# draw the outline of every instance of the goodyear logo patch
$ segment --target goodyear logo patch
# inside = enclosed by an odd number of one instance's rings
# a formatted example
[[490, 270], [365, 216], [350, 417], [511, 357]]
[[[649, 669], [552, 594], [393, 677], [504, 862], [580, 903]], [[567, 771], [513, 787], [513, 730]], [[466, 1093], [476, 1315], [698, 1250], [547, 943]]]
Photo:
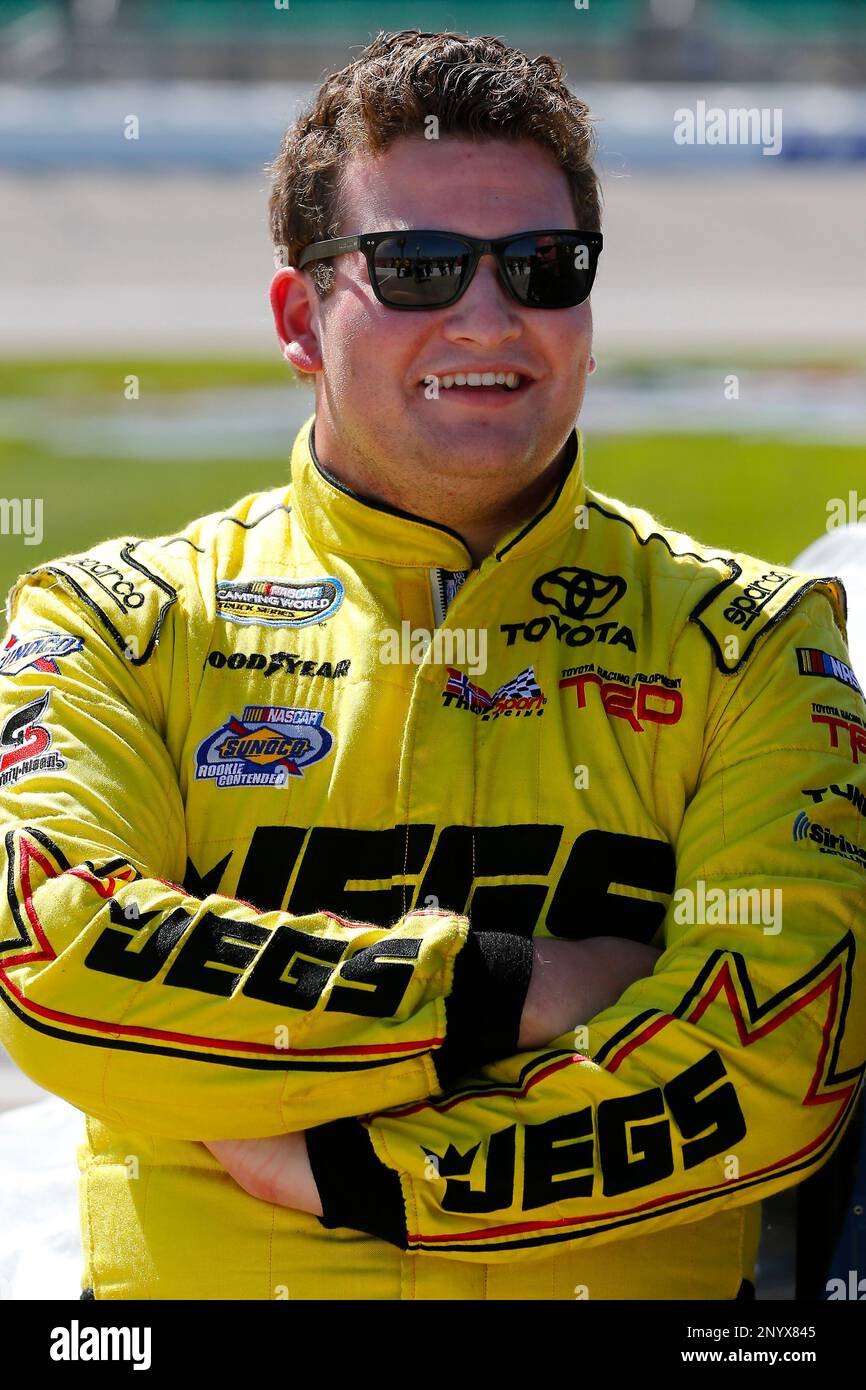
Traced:
[[340, 581], [331, 576], [309, 580], [294, 580], [259, 578], [240, 580], [218, 580], [216, 586], [217, 617], [242, 625], [264, 625], [274, 627], [301, 627], [326, 620], [335, 613], [343, 601], [344, 589]]
[[213, 780], [218, 787], [245, 786], [287, 786], [289, 777], [301, 777], [309, 766], [323, 759], [331, 750], [334, 738], [324, 725], [324, 711], [305, 708], [248, 705], [244, 707], [241, 719], [232, 714], [219, 728], [200, 743], [195, 754], [195, 780]]

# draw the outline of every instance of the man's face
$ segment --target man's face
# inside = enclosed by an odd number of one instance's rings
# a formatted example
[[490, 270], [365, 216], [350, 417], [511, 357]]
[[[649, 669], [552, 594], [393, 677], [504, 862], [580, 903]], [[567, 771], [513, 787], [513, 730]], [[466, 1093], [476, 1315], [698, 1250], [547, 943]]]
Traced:
[[[314, 364], [318, 352], [316, 444], [321, 456], [359, 462], [368, 476], [411, 484], [419, 504], [432, 488], [499, 485], [514, 493], [535, 479], [559, 453], [581, 408], [591, 344], [592, 322], [590, 303], [559, 310], [529, 309], [516, 302], [501, 283], [493, 256], [484, 256], [463, 296], [450, 307], [412, 312], [390, 309], [375, 298], [361, 251], [335, 258], [334, 291], [322, 302], [309, 285], [311, 352], [306, 361]], [[537, 143], [447, 137], [430, 141], [421, 136], [400, 138], [382, 156], [351, 159], [345, 171], [343, 235], [393, 229], [440, 229], [492, 239], [524, 231], [576, 226], [567, 179], [551, 155]], [[479, 387], [443, 389], [443, 376], [489, 370], [515, 371], [523, 376], [518, 391]], [[438, 393], [424, 384], [431, 377], [439, 378]], [[294, 337], [285, 315], [284, 339]]]

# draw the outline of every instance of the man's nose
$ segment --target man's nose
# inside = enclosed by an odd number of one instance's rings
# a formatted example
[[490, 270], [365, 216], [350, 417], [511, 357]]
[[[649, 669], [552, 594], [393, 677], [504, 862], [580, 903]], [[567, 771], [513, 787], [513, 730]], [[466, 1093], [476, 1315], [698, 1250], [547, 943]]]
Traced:
[[489, 253], [481, 256], [473, 278], [459, 300], [446, 311], [447, 317], [444, 329], [446, 336], [467, 337], [485, 342], [506, 340], [518, 336], [522, 330], [517, 304], [511, 298], [500, 277], [495, 257]]

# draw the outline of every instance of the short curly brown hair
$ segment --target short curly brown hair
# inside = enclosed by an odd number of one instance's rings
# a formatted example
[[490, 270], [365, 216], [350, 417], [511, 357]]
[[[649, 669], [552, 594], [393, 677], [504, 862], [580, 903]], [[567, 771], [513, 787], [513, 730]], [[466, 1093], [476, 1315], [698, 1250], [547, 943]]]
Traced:
[[[313, 100], [286, 131], [277, 158], [266, 168], [273, 180], [270, 202], [270, 227], [278, 264], [295, 266], [302, 249], [310, 243], [340, 235], [341, 174], [350, 156], [380, 153], [401, 136], [423, 133], [431, 116], [438, 118], [437, 132], [481, 138], [532, 139], [551, 151], [568, 179], [578, 227], [588, 231], [600, 228], [601, 194], [593, 162], [595, 138], [588, 106], [567, 90], [561, 64], [546, 54], [533, 59], [495, 37], [409, 30], [382, 32], [347, 66], [326, 78]], [[312, 274], [319, 297], [327, 295], [333, 280], [332, 262], [314, 263]]]

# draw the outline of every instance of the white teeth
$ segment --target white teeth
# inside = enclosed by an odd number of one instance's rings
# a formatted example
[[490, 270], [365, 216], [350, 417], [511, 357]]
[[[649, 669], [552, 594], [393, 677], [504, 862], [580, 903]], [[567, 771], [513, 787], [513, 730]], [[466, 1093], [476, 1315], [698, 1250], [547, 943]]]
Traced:
[[440, 386], [444, 389], [449, 389], [453, 386], [488, 387], [498, 386], [513, 390], [519, 386], [521, 379], [520, 374], [513, 372], [486, 372], [484, 373], [460, 373], [443, 375], [440, 379]]

